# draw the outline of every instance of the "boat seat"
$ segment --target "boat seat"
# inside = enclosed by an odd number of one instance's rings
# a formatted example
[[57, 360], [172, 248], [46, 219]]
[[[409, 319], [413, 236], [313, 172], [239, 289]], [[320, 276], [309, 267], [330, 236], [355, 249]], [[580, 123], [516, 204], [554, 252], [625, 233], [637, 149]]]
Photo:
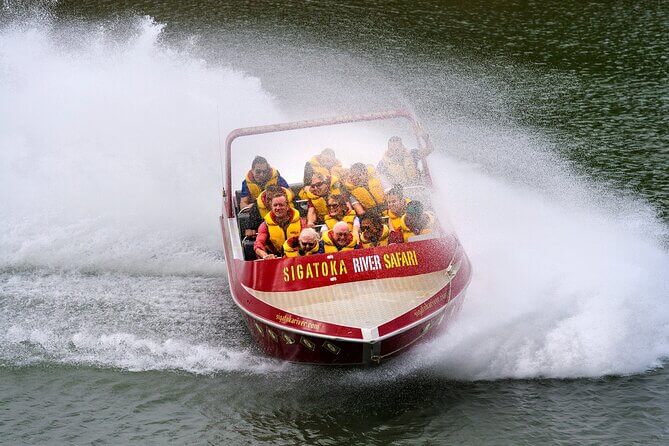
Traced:
[[256, 224], [258, 219], [254, 215], [253, 208], [254, 210], [255, 206], [253, 206], [239, 212], [237, 218], [239, 229], [240, 235], [243, 239], [245, 230], [250, 229], [258, 230], [257, 229], [260, 224]]
[[242, 249], [245, 261], [250, 261], [256, 260], [257, 257], [254, 250], [254, 238], [245, 237], [242, 241]]
[[255, 237], [246, 237], [244, 232], [248, 229], [257, 230], [262, 221], [256, 205], [252, 205], [239, 212], [237, 216], [237, 221], [241, 242], [243, 255], [245, 260], [256, 260], [256, 255], [253, 248]]
[[241, 192], [240, 190], [236, 190], [235, 192], [234, 207], [235, 213], [238, 213], [239, 211], [241, 196]]

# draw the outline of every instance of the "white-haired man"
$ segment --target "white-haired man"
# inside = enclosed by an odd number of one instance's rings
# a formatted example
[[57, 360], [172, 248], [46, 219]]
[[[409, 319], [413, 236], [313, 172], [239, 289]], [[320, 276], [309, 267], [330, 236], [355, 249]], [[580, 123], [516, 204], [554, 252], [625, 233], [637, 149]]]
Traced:
[[307, 256], [322, 253], [323, 252], [323, 245], [320, 239], [318, 232], [312, 228], [306, 228], [301, 231], [298, 237], [292, 237], [286, 240], [283, 246], [284, 255], [287, 257]]
[[357, 235], [352, 232], [348, 224], [344, 221], [339, 221], [334, 225], [332, 229], [323, 234], [324, 253], [328, 253], [351, 250], [359, 248], [359, 241]]

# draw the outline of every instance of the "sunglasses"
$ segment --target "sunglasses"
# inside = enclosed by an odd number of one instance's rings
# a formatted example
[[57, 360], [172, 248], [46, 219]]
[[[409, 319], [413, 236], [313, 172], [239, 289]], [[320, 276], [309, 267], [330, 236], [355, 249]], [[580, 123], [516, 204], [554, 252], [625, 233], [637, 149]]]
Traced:
[[320, 181], [322, 182], [312, 183], [311, 185], [312, 187], [319, 188], [326, 184], [327, 183]]
[[342, 205], [338, 204], [327, 204], [327, 208], [331, 209], [338, 208]]
[[301, 244], [305, 247], [313, 247], [317, 245], [317, 242], [301, 242]]

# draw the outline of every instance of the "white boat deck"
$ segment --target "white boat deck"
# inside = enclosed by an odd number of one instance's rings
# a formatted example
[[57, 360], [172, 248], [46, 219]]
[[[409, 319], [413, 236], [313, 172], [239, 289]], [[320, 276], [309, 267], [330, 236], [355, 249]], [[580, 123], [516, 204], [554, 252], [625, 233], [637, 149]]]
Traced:
[[248, 292], [260, 300], [279, 309], [300, 316], [324, 322], [364, 329], [372, 329], [401, 315], [420, 305], [434, 295], [448, 284], [450, 277], [446, 270], [430, 273], [405, 277], [380, 279], [333, 285], [306, 290], [290, 292], [264, 292], [247, 288]]

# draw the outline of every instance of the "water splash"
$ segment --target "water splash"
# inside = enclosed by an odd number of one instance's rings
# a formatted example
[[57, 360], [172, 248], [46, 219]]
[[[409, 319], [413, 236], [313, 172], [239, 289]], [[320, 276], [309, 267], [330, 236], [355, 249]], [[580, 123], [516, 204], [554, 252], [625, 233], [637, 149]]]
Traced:
[[[11, 23], [0, 30], [0, 271], [2, 360], [21, 364], [42, 360], [119, 367], [135, 370], [172, 368], [204, 373], [220, 370], [271, 370], [276, 364], [257, 357], [239, 342], [220, 345], [219, 318], [232, 304], [221, 304], [223, 267], [216, 224], [219, 208], [218, 119], [224, 129], [284, 119], [280, 109], [258, 80], [226, 67], [214, 66], [159, 44], [162, 26], [145, 17], [127, 25], [125, 32], [111, 31], [103, 24], [55, 27], [46, 19]], [[435, 155], [433, 170], [446, 201], [448, 212], [473, 263], [475, 275], [461, 315], [447, 335], [374, 372], [353, 373], [362, 380], [393, 379], [419, 371], [460, 379], [596, 376], [644, 372], [669, 355], [669, 317], [667, 304], [669, 259], [662, 242], [667, 230], [642, 203], [612, 195], [580, 181], [553, 157], [535, 155], [543, 143], [523, 130], [503, 128], [505, 150], [495, 145], [501, 132], [476, 123], [447, 128], [448, 138], [440, 135], [439, 119], [432, 117], [436, 144], [448, 141], [475, 145], [477, 166]], [[218, 282], [221, 287], [203, 286], [202, 276]], [[237, 335], [248, 338], [240, 324]]]
[[218, 120], [227, 128], [261, 120], [278, 120], [280, 115], [271, 98], [261, 87], [259, 80], [229, 68], [213, 66], [158, 44], [163, 26], [147, 17], [126, 25], [125, 33], [109, 31], [104, 24], [56, 28], [43, 19], [11, 24], [0, 30], [0, 189], [0, 268], [43, 267], [61, 269], [111, 270], [165, 274], [221, 274], [217, 223], [220, 205], [220, 170]]
[[13, 324], [3, 337], [3, 360], [16, 365], [28, 365], [43, 362], [56, 362], [65, 364], [120, 368], [131, 371], [170, 370], [179, 370], [199, 374], [208, 374], [222, 372], [271, 373], [285, 371], [287, 364], [271, 360], [250, 350], [211, 345], [204, 343], [193, 343], [179, 339], [158, 339], [122, 332], [103, 334], [97, 334], [86, 332], [78, 332], [65, 335], [38, 328], [29, 329]]
[[438, 185], [449, 206], [450, 215], [474, 266], [474, 279], [469, 289], [461, 315], [447, 334], [417, 350], [410, 359], [398, 366], [402, 374], [421, 369], [457, 379], [483, 379], [553, 377], [596, 377], [605, 375], [638, 373], [660, 366], [669, 355], [669, 307], [664, 300], [669, 293], [669, 253], [661, 246], [668, 230], [647, 206], [610, 193], [593, 194], [593, 187], [580, 182], [567, 172], [562, 172], [563, 185], [570, 190], [568, 201], [549, 190], [540, 191], [484, 174], [474, 166], [439, 157], [433, 163], [435, 168], [449, 174], [438, 177]]

